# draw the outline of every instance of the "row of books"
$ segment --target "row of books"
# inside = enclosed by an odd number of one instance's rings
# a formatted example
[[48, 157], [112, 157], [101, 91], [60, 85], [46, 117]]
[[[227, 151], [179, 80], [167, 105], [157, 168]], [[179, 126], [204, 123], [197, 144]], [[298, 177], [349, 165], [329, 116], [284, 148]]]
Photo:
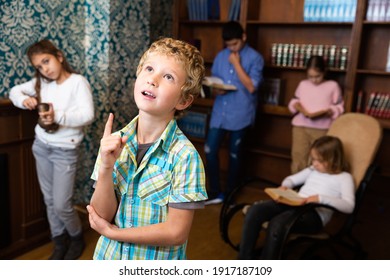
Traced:
[[317, 55], [322, 56], [326, 62], [328, 67], [342, 70], [346, 69], [349, 49], [347, 46], [327, 45], [298, 44], [273, 43], [271, 49], [271, 64], [276, 66], [295, 67], [305, 67], [307, 60], [313, 55]]
[[183, 132], [184, 133], [188, 136], [193, 137], [200, 138], [204, 139], [206, 137], [206, 133], [208, 122], [208, 116], [206, 113], [202, 113], [193, 111], [188, 111], [184, 116], [177, 121], [178, 125]]
[[390, 117], [390, 92], [371, 92], [368, 97], [368, 99], [365, 110], [365, 113], [372, 116], [380, 118], [389, 119]]
[[187, 0], [187, 7], [189, 18], [189, 20], [238, 20], [240, 11], [241, 0]]
[[367, 5], [366, 18], [367, 21], [390, 21], [390, 1], [388, 0], [369, 0]]
[[357, 0], [304, 0], [304, 21], [309, 22], [316, 22], [320, 21], [329, 22], [354, 22], [355, 18], [357, 4]]

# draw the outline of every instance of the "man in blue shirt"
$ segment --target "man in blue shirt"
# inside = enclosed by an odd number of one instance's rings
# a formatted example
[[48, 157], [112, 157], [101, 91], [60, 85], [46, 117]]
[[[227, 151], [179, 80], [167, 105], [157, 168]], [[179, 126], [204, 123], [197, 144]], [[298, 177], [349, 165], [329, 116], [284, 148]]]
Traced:
[[[223, 26], [222, 36], [226, 46], [223, 50], [218, 53], [214, 61], [211, 71], [212, 75], [221, 78], [225, 84], [231, 84], [236, 86], [237, 90], [231, 91], [218, 90], [214, 89], [213, 92], [216, 96], [213, 107], [207, 139], [205, 146], [206, 160], [207, 160], [206, 169], [209, 182], [209, 199], [206, 204], [214, 204], [222, 202], [226, 194], [233, 190], [236, 185], [240, 166], [241, 150], [243, 139], [248, 128], [254, 123], [255, 119], [257, 104], [257, 90], [263, 79], [262, 75], [264, 63], [262, 55], [252, 48], [246, 42], [246, 34], [239, 22], [231, 21]], [[227, 185], [223, 191], [220, 186], [220, 168], [218, 155], [221, 144], [226, 134], [229, 134], [229, 161]]]

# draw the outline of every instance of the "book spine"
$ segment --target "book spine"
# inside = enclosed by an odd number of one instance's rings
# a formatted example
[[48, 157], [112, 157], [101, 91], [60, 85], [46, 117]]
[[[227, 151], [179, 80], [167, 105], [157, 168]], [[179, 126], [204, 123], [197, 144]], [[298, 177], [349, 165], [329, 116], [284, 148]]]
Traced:
[[371, 106], [369, 113], [369, 115], [374, 116], [376, 115], [379, 103], [381, 96], [382, 95], [378, 92], [377, 92]]
[[387, 1], [386, 6], [385, 20], [386, 22], [390, 21], [390, 2], [388, 2]]
[[361, 113], [362, 111], [362, 105], [363, 95], [364, 95], [362, 90], [361, 89], [358, 93], [357, 97], [356, 108], [356, 112], [357, 112]]
[[[386, 105], [385, 111], [384, 114], [384, 118], [389, 119], [390, 119], [390, 97], [389, 95], [389, 99]], [[388, 94], [390, 94], [389, 92]]]
[[371, 115], [375, 117], [378, 117], [379, 115], [380, 109], [383, 103], [385, 95], [383, 93], [379, 92], [377, 95], [377, 97], [374, 101], [373, 109]]
[[382, 0], [372, 0], [373, 4], [371, 5], [373, 5], [372, 20], [373, 21], [378, 21], [379, 19], [380, 1]]
[[383, 99], [380, 105], [380, 107], [378, 111], [378, 115], [376, 115], [380, 118], [384, 118], [385, 117], [385, 113], [387, 105], [389, 101], [389, 93], [383, 93], [383, 98], [381, 99]]
[[380, 9], [380, 13], [379, 18], [380, 16], [380, 21], [386, 21], [386, 11], [388, 3], [388, 0], [382, 0], [381, 3]]
[[344, 70], [346, 69], [348, 56], [348, 47], [344, 46], [342, 46], [340, 50], [340, 62], [339, 69]]
[[376, 92], [372, 92], [371, 94], [370, 92], [369, 98], [367, 102], [365, 110], [365, 114], [366, 114], [370, 115], [370, 113], [372, 106], [374, 100], [376, 96]]
[[390, 42], [389, 40], [388, 52], [387, 56], [386, 71], [389, 72], [390, 72]]
[[367, 8], [366, 13], [366, 20], [368, 21], [372, 21], [373, 19], [373, 0], [368, 0]]

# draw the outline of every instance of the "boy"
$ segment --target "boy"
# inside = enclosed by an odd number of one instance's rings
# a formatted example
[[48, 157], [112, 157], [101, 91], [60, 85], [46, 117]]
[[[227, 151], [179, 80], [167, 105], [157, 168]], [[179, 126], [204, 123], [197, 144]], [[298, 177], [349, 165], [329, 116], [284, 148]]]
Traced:
[[[205, 204], [212, 204], [221, 203], [228, 192], [232, 191], [236, 184], [239, 171], [243, 139], [248, 128], [254, 123], [257, 105], [257, 90], [262, 80], [262, 72], [264, 64], [263, 56], [246, 44], [246, 35], [240, 23], [232, 21], [227, 23], [223, 27], [222, 36], [226, 46], [227, 47], [218, 53], [215, 59], [211, 70], [212, 76], [216, 76], [220, 78], [227, 84], [232, 84], [238, 88], [234, 91], [218, 91], [214, 102], [207, 139], [205, 146], [207, 175], [209, 179], [209, 199]], [[224, 192], [221, 191], [219, 174], [220, 170], [218, 156], [220, 146], [226, 134], [230, 135], [229, 144], [229, 161], [227, 185]]]
[[179, 40], [166, 38], [155, 41], [142, 57], [138, 66], [134, 92], [135, 101], [139, 110], [139, 115], [124, 128], [117, 133], [112, 134], [113, 114], [109, 115], [101, 142], [100, 152], [92, 176], [96, 180], [95, 190], [88, 208], [91, 227], [102, 235], [99, 240], [94, 253], [94, 259], [185, 259], [187, 239], [189, 234], [195, 209], [201, 208], [207, 198], [205, 187], [205, 176], [202, 161], [197, 151], [177, 126], [174, 117], [190, 106], [199, 93], [205, 70], [202, 57], [196, 48]]

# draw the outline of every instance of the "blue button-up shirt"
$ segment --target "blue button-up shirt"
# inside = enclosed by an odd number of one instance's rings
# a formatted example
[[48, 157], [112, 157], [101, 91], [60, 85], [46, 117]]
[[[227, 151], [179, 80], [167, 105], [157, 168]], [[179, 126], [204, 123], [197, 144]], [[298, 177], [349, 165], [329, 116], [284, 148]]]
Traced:
[[[237, 87], [237, 91], [229, 91], [223, 95], [218, 95], [215, 99], [210, 123], [210, 127], [215, 128], [220, 128], [234, 131], [242, 129], [254, 123], [255, 119], [257, 104], [257, 91], [252, 94], [247, 90], [241, 82], [233, 66], [228, 60], [231, 51], [226, 48], [217, 54], [212, 67], [212, 75], [220, 78], [227, 84], [231, 84]], [[264, 65], [264, 61], [262, 55], [246, 44], [239, 52], [241, 64], [246, 73], [250, 76], [255, 88], [256, 88], [257, 90], [263, 79], [262, 73]]]

